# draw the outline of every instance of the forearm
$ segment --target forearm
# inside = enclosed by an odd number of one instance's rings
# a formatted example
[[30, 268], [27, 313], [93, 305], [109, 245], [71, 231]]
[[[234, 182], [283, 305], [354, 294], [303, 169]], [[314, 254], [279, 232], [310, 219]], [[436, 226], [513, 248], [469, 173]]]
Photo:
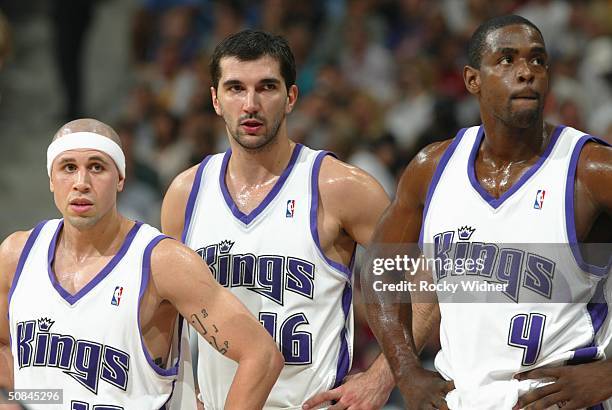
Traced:
[[[432, 329], [439, 324], [439, 310], [437, 304], [427, 303], [414, 303], [412, 306], [412, 320], [413, 338], [415, 347], [415, 351], [418, 355], [422, 351], [430, 337]], [[382, 386], [391, 389], [395, 384], [393, 373], [384, 355], [380, 354], [367, 371], [375, 376], [375, 380], [380, 380]]]
[[608, 358], [601, 362], [603, 371], [602, 370], [601, 379], [608, 382], [604, 384], [604, 388], [607, 388], [607, 399], [612, 399], [612, 383], [609, 382], [612, 380], [612, 358]]
[[14, 385], [13, 374], [13, 361], [12, 356], [9, 345], [4, 344], [0, 344], [0, 388], [13, 389]]
[[[380, 287], [376, 282], [382, 282], [386, 284], [396, 284], [404, 278], [403, 273], [393, 272], [386, 272], [382, 275], [374, 275], [371, 267], [372, 261], [381, 256], [389, 257], [386, 253], [376, 252], [371, 249], [368, 250], [372, 256], [367, 259], [361, 272], [361, 286], [364, 297], [369, 325], [382, 349], [396, 382], [405, 375], [410, 367], [419, 366], [418, 351], [413, 334], [413, 315], [410, 292], [379, 291]], [[419, 332], [419, 349], [423, 345], [425, 332]], [[418, 326], [423, 315], [418, 315], [415, 322]]]
[[440, 313], [438, 303], [412, 303], [412, 321], [413, 337], [417, 353], [420, 354], [430, 339], [433, 329], [440, 326]]
[[395, 382], [394, 378], [393, 373], [383, 353], [381, 353], [367, 370], [367, 373], [371, 374], [374, 380], [377, 380], [380, 384], [381, 388], [386, 389], [389, 391], [395, 386]]
[[232, 383], [226, 400], [225, 409], [261, 409], [264, 405], [268, 397], [270, 392], [276, 381], [284, 364], [279, 351], [262, 353], [258, 356], [246, 358], [238, 362], [238, 368]]
[[420, 362], [418, 356], [418, 352], [413, 339], [411, 318], [412, 310], [410, 304], [398, 304], [394, 306], [384, 306], [376, 307], [368, 310], [368, 318], [372, 329], [383, 351], [396, 383], [410, 374], [412, 368], [420, 366]]

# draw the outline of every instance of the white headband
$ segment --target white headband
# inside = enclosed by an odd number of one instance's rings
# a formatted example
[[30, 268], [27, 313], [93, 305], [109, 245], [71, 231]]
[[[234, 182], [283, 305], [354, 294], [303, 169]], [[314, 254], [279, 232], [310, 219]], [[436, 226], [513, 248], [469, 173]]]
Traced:
[[68, 150], [81, 149], [92, 149], [100, 151], [108, 155], [112, 158], [118, 169], [121, 176], [125, 178], [125, 156], [120, 146], [109, 138], [103, 136], [92, 132], [77, 132], [65, 135], [57, 139], [50, 144], [47, 150], [47, 167], [48, 175], [50, 176], [53, 162], [60, 154]]

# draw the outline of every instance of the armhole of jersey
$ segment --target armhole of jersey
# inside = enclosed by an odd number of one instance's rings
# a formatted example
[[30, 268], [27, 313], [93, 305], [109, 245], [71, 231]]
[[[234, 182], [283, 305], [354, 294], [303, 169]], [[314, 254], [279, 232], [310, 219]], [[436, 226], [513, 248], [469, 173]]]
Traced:
[[188, 199], [185, 210], [184, 221], [184, 225], [181, 237], [181, 242], [185, 244], [190, 227], [193, 214], [201, 183], [202, 175], [206, 165], [212, 156], [208, 154], [202, 161], [198, 167], [190, 193]]
[[423, 247], [425, 223], [427, 214], [431, 199], [432, 198], [436, 187], [447, 164], [457, 147], [465, 133], [470, 128], [461, 128], [458, 132], [451, 143], [446, 149], [437, 165], [429, 185], [423, 210], [421, 226], [418, 243], [421, 250], [423, 252]]
[[[188, 381], [184, 379], [184, 373], [182, 376], [180, 367], [183, 359], [181, 355], [182, 341], [182, 333], [183, 331], [185, 318], [178, 313], [173, 333], [173, 338], [176, 338], [177, 348], [176, 357], [172, 353], [174, 349], [173, 343], [171, 342], [168, 360], [176, 361], [175, 366], [177, 370], [176, 378], [172, 382], [172, 389], [166, 401], [160, 410], [170, 410], [175, 408], [178, 404], [180, 409], [185, 408], [186, 402], [182, 402], [183, 398], [178, 399], [177, 405], [173, 405], [175, 391], [183, 389], [179, 386], [177, 388], [177, 384], [185, 383]], [[183, 372], [193, 372], [191, 365], [191, 360], [187, 369], [182, 369]], [[195, 387], [193, 380], [189, 379], [190, 384], [194, 389], [193, 393], [195, 396]], [[186, 346], [189, 352], [189, 345]], [[178, 394], [182, 396], [182, 392]], [[194, 400], [194, 408], [196, 404]]]
[[583, 135], [578, 141], [574, 147], [571, 157], [568, 169], [565, 191], [565, 211], [566, 231], [571, 252], [578, 266], [584, 271], [597, 276], [605, 276], [609, 270], [612, 260], [609, 260], [607, 266], [599, 266], [588, 264], [583, 258], [580, 249], [580, 245], [577, 239], [575, 220], [574, 198], [575, 190], [575, 178], [580, 154], [585, 144], [590, 141], [594, 141], [610, 147], [606, 142], [590, 135]]
[[11, 286], [8, 293], [8, 306], [10, 307], [11, 298], [16, 287], [22, 271], [28, 256], [35, 242], [43, 227], [48, 221], [46, 220], [41, 222], [34, 228], [30, 234], [20, 255], [16, 269], [13, 278]]
[[[138, 311], [137, 312], [138, 328], [143, 352], [147, 361], [152, 369], [160, 376], [176, 376], [178, 373], [178, 362], [175, 364], [169, 364], [167, 369], [162, 368], [154, 363], [146, 346], [145, 343], [140, 322], [140, 308], [142, 300], [150, 279], [150, 275], [151, 255], [154, 247], [161, 241], [165, 239], [170, 239], [170, 237], [163, 235], [159, 235], [152, 239], [146, 247], [143, 256], [140, 291], [137, 307]], [[180, 354], [180, 344], [179, 346], [179, 356]]]
[[[318, 230], [318, 211], [319, 189], [318, 179], [319, 177], [321, 165], [324, 158], [329, 155], [337, 158], [334, 154], [328, 151], [320, 151], [317, 155], [313, 163], [311, 178], [311, 193], [310, 216], [310, 229], [312, 238], [320, 255], [329, 266], [343, 274], [350, 281], [352, 275], [350, 267], [348, 267], [327, 257], [324, 252], [321, 246]], [[353, 260], [355, 252], [356, 246], [355, 247], [351, 260]]]
[[[349, 314], [352, 304], [352, 287], [349, 280], [345, 285], [342, 296], [342, 305], [345, 323], [340, 335], [341, 343], [337, 362], [335, 379], [332, 388], [339, 387], [342, 383], [350, 370], [352, 361], [351, 352], [347, 338], [347, 328], [348, 324], [346, 323], [349, 318]], [[352, 335], [348, 335], [348, 337], [354, 338], [354, 330]]]
[[[22, 271], [28, 256], [35, 242], [43, 227], [48, 221], [44, 220], [35, 227], [30, 234], [20, 255], [10, 288], [8, 293], [7, 304], [7, 319], [10, 326], [10, 305], [13, 294], [16, 288]], [[9, 331], [9, 346], [12, 352], [12, 338]]]

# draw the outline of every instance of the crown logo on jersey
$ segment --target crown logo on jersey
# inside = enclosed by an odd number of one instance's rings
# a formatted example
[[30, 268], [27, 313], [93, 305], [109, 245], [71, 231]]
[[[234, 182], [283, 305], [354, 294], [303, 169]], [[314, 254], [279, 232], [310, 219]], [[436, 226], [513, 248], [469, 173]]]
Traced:
[[458, 235], [460, 240], [466, 240], [466, 241], [470, 239], [475, 230], [476, 229], [471, 227], [465, 226], [458, 228]]
[[39, 331], [42, 332], [49, 332], [49, 331], [51, 327], [55, 322], [52, 320], [48, 318], [41, 318], [37, 320], [38, 324]]
[[219, 249], [220, 253], [229, 253], [235, 242], [233, 241], [227, 240], [223, 240], [219, 245]]

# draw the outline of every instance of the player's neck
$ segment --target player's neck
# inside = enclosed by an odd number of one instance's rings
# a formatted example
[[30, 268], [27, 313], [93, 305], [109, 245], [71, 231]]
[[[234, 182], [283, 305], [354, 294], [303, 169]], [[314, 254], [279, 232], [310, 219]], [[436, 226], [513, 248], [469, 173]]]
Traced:
[[90, 227], [78, 227], [65, 220], [64, 226], [59, 239], [58, 249], [68, 252], [76, 261], [83, 261], [92, 256], [109, 255], [117, 251], [123, 242], [127, 234], [133, 223], [119, 214], [115, 208], [109, 212], [94, 225]]
[[226, 177], [238, 180], [241, 184], [252, 185], [263, 184], [272, 178], [277, 177], [286, 169], [290, 160], [295, 144], [286, 137], [279, 135], [274, 142], [264, 149], [255, 151], [247, 150], [241, 147], [236, 144], [232, 144], [232, 153], [229, 162]]
[[538, 121], [533, 127], [525, 128], [516, 128], [510, 127], [498, 120], [485, 121], [483, 121], [485, 135], [480, 149], [480, 153], [492, 160], [503, 162], [514, 162], [527, 161], [542, 154], [546, 148], [550, 139], [552, 127], [542, 121]]

